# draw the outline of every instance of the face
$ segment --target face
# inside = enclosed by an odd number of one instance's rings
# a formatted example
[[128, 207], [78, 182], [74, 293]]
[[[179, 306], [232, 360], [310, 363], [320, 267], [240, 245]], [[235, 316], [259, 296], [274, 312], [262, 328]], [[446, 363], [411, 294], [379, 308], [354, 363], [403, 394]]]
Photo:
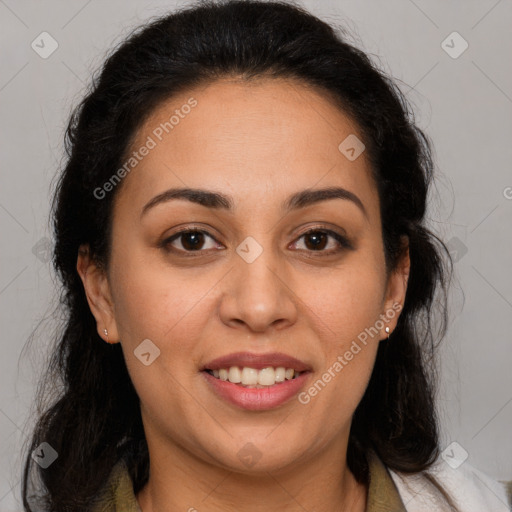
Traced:
[[[209, 464], [241, 472], [275, 471], [332, 451], [345, 453], [351, 419], [369, 381], [379, 342], [394, 330], [405, 294], [407, 265], [386, 276], [378, 195], [364, 151], [356, 158], [362, 136], [356, 124], [321, 94], [300, 83], [278, 79], [262, 79], [249, 84], [226, 79], [172, 98], [160, 106], [139, 130], [131, 151], [138, 151], [137, 162], [119, 185], [114, 205], [111, 258], [106, 273], [80, 257], [78, 266], [101, 337], [106, 326], [111, 341], [120, 341], [129, 372], [141, 401], [141, 410], [151, 455], [157, 450], [179, 451]], [[214, 370], [246, 365], [245, 378], [263, 374], [252, 370], [269, 367], [265, 375], [281, 378], [279, 367], [302, 369], [300, 377], [260, 388], [249, 388], [216, 378]], [[220, 196], [180, 195], [168, 191], [188, 188]], [[215, 359], [243, 352], [246, 355], [215, 364]], [[314, 191], [339, 189], [327, 198]], [[298, 360], [279, 359], [276, 353]], [[235, 369], [228, 377], [237, 381]]]

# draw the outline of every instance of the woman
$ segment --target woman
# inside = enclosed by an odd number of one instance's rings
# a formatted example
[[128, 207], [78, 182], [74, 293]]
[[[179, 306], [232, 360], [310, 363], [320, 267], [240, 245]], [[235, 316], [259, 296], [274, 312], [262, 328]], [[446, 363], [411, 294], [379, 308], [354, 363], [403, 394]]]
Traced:
[[[68, 319], [52, 364], [63, 380], [63, 393], [38, 421], [25, 467], [23, 493], [25, 510], [164, 511], [187, 510], [300, 511], [508, 510], [505, 486], [463, 465], [454, 471], [440, 456], [431, 359], [446, 327], [446, 312], [436, 332], [433, 316], [433, 300], [445, 301], [451, 261], [443, 243], [423, 225], [433, 167], [428, 142], [411, 120], [404, 99], [392, 82], [326, 24], [303, 10], [282, 2], [203, 2], [145, 25], [111, 54], [92, 89], [71, 119], [67, 134], [68, 159], [54, 200], [55, 266], [62, 279]], [[31, 489], [39, 478], [45, 492]]]

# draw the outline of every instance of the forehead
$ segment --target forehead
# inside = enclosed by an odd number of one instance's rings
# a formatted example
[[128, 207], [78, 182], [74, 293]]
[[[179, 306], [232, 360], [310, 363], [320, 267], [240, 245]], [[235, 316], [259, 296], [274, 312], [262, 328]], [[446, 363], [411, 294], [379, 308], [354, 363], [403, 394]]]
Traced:
[[130, 150], [135, 151], [146, 145], [152, 147], [125, 179], [126, 193], [135, 201], [140, 197], [149, 198], [167, 188], [181, 186], [230, 189], [233, 195], [248, 197], [258, 192], [266, 195], [271, 188], [274, 196], [282, 189], [284, 196], [298, 188], [311, 188], [317, 186], [340, 185], [368, 196], [376, 193], [365, 152], [352, 161], [339, 148], [346, 139], [361, 141], [362, 136], [355, 122], [346, 114], [325, 94], [296, 80], [267, 78], [248, 82], [225, 78], [201, 87], [193, 88], [169, 98], [158, 106], [139, 129]]

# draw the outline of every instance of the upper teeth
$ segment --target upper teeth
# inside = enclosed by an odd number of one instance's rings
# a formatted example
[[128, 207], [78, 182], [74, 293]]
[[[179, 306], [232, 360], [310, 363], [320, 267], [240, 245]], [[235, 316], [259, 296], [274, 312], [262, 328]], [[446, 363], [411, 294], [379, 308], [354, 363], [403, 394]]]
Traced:
[[260, 370], [244, 366], [241, 370], [237, 365], [232, 367], [213, 370], [213, 375], [219, 379], [233, 383], [240, 383], [244, 385], [260, 385], [269, 386], [292, 379], [301, 373], [292, 368], [278, 367], [266, 367]]

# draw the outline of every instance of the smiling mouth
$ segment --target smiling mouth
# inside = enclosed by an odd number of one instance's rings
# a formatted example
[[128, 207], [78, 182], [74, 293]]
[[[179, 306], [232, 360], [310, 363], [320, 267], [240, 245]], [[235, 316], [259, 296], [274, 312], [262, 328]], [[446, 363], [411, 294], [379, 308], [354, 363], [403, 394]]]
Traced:
[[247, 388], [267, 388], [284, 382], [288, 380], [294, 380], [302, 374], [308, 372], [300, 372], [292, 368], [286, 368], [282, 366], [276, 367], [266, 367], [259, 370], [254, 368], [248, 367], [232, 366], [228, 368], [212, 369], [204, 369], [207, 373], [220, 380], [229, 382]]

